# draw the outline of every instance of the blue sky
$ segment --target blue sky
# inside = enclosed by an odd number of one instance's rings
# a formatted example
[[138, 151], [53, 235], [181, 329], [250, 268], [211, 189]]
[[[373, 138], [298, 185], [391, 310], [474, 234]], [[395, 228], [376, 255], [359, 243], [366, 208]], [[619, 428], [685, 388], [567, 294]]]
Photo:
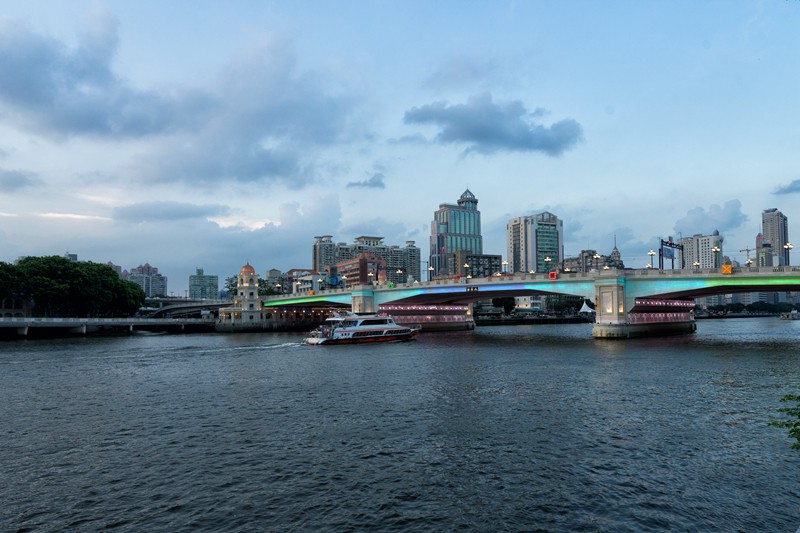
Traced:
[[567, 256], [588, 248], [609, 254], [615, 239], [627, 266], [642, 267], [659, 238], [721, 231], [726, 255], [744, 262], [740, 249], [753, 248], [763, 209], [777, 207], [789, 217], [790, 241], [799, 222], [795, 207], [800, 193], [800, 2], [779, 0], [750, 2], [594, 2], [174, 1], [0, 1], [0, 262], [23, 256], [75, 253], [83, 260], [110, 261], [129, 269], [147, 261], [169, 277], [170, 289], [181, 295], [196, 266], [226, 278], [248, 261], [260, 271], [310, 267], [313, 236], [327, 234], [346, 243], [363, 234], [384, 236], [389, 245], [415, 240], [425, 256], [433, 211], [469, 188], [479, 199], [486, 253], [504, 254], [507, 219], [548, 209], [564, 220]]

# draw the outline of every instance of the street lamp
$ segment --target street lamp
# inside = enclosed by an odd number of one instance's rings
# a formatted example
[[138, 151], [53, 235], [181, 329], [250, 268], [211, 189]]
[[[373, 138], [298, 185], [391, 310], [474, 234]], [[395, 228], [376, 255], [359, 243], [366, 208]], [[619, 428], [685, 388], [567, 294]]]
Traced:
[[597, 269], [599, 265], [599, 261], [600, 257], [601, 257], [599, 253], [595, 253], [593, 256], [593, 257], [595, 260], [595, 269]]
[[544, 259], [545, 265], [548, 272], [550, 271], [550, 262], [552, 261], [551, 257], [547, 256]]
[[347, 285], [347, 277], [348, 276], [344, 275], [342, 276], [343, 286], [345, 289]]
[[502, 263], [502, 272], [505, 274], [507, 272], [508, 262], [507, 260], [503, 260]]
[[428, 281], [429, 283], [432, 279], [434, 271], [435, 270], [433, 266], [429, 266], [428, 269]]
[[654, 256], [655, 256], [657, 252], [655, 250], [651, 249], [646, 253], [650, 256], [650, 268], [653, 268], [654, 262]]
[[470, 265], [469, 264], [465, 262], [463, 266], [464, 268], [464, 275], [466, 276], [468, 274], [468, 270], [470, 267]]
[[696, 260], [693, 263], [695, 270], [699, 270], [700, 262]]
[[712, 252], [714, 253], [715, 268], [719, 268], [719, 259], [718, 255], [721, 250], [719, 246], [715, 244], [716, 245], [712, 248]]
[[792, 244], [787, 242], [784, 246], [784, 248], [786, 251], [785, 255], [786, 263], [787, 266], [790, 265], [790, 253], [793, 248]]
[[748, 257], [746, 260], [746, 264], [748, 268], [750, 268], [753, 262], [753, 260]]

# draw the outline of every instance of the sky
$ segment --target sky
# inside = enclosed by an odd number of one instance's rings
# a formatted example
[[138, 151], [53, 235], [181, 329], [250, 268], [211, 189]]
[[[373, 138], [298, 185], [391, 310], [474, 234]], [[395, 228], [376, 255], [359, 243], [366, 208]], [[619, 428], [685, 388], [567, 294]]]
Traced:
[[249, 262], [262, 276], [270, 269], [310, 268], [314, 235], [332, 235], [336, 242], [351, 242], [359, 235], [382, 236], [389, 245], [414, 240], [426, 259], [433, 215], [440, 203], [454, 203], [466, 188], [477, 196], [486, 253], [505, 255], [505, 225], [510, 218], [549, 210], [564, 221], [566, 256], [591, 248], [608, 255], [616, 242], [627, 267], [643, 267], [661, 239], [720, 231], [725, 255], [743, 263], [761, 228], [761, 211], [776, 207], [789, 217], [789, 241], [800, 231], [800, 1], [735, 1], [385, 1], [377, 0], [259, 1], [0, 0], [0, 261], [12, 262], [22, 256], [77, 254], [80, 260], [115, 263], [128, 270], [147, 262], [169, 278], [169, 291], [182, 296], [196, 267], [225, 279]]

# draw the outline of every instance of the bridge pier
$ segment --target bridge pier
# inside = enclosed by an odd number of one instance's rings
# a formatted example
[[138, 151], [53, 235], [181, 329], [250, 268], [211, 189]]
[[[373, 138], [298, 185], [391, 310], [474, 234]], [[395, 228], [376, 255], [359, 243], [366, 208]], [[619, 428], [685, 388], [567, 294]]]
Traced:
[[637, 299], [627, 291], [624, 278], [598, 280], [596, 286], [596, 322], [593, 326], [592, 333], [593, 338], [607, 338], [624, 339], [638, 337], [649, 337], [691, 333], [696, 331], [696, 323], [692, 314], [693, 302], [647, 298]]
[[25, 337], [28, 335], [28, 331], [29, 327], [26, 325], [27, 326], [18, 327], [16, 331], [17, 331], [17, 335]]
[[352, 289], [352, 311], [355, 313], [375, 313], [376, 311], [374, 296], [374, 290], [372, 285], [358, 285]]

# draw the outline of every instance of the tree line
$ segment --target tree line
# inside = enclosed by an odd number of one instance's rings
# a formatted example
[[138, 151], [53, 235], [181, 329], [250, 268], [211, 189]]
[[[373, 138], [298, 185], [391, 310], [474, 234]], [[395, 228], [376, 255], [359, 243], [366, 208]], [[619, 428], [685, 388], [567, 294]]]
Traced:
[[32, 317], [122, 317], [134, 315], [144, 303], [145, 296], [141, 287], [137, 284], [120, 278], [110, 266], [91, 262], [74, 262], [60, 256], [27, 257], [14, 264], [0, 262], [0, 299], [20, 299], [30, 305]]

